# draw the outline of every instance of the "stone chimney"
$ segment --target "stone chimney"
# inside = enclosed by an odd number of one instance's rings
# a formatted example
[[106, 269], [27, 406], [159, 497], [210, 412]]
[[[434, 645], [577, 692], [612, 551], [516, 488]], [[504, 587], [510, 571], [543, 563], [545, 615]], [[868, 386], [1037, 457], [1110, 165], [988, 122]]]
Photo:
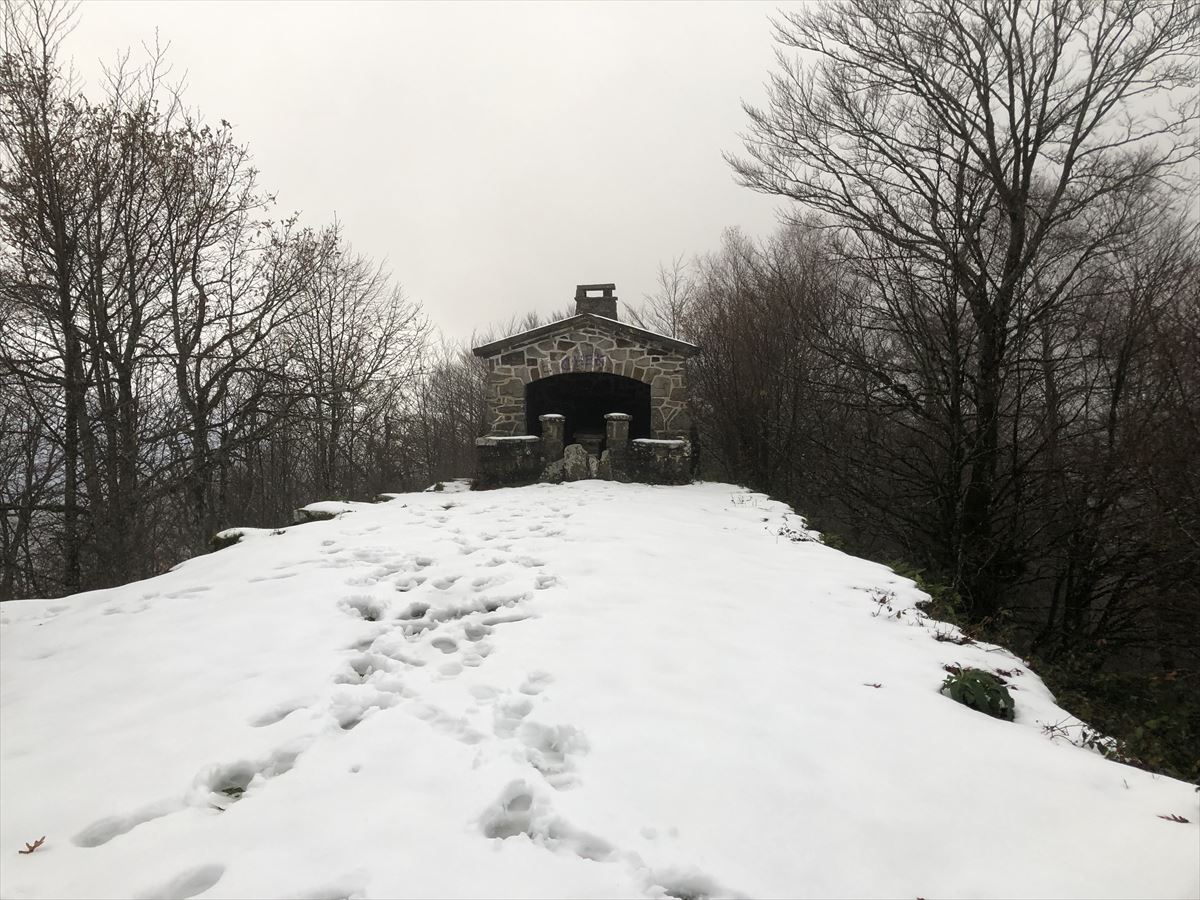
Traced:
[[615, 284], [595, 284], [577, 285], [575, 298], [576, 302], [576, 314], [590, 313], [614, 320], [618, 320], [617, 307], [617, 298], [615, 294]]

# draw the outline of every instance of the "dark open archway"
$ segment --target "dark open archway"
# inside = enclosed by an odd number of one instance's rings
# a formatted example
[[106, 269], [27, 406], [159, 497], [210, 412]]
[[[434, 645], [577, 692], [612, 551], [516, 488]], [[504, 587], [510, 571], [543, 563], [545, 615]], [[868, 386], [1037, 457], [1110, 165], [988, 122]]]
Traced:
[[607, 373], [570, 373], [546, 377], [525, 386], [526, 426], [528, 434], [541, 434], [539, 416], [554, 413], [564, 415], [564, 444], [578, 443], [578, 434], [604, 437], [606, 424], [603, 415], [613, 412], [627, 413], [632, 417], [629, 433], [631, 439], [650, 437], [651, 407], [650, 385], [634, 379]]

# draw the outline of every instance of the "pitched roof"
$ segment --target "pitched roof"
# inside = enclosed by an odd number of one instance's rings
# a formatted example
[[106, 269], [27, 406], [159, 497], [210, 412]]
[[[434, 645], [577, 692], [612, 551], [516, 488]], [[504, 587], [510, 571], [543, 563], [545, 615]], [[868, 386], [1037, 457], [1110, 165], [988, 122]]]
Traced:
[[664, 347], [686, 357], [700, 352], [700, 346], [592, 313], [583, 313], [523, 332], [474, 348], [472, 352], [478, 357], [486, 357], [531, 343], [541, 338], [584, 324], [596, 324], [614, 334], [638, 338]]

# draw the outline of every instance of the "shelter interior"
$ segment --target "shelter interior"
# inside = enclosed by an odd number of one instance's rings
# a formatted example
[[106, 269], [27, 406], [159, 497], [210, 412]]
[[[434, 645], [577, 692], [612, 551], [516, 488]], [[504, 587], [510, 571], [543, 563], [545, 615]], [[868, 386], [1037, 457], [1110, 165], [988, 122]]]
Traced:
[[564, 415], [564, 441], [566, 445], [579, 443], [596, 456], [605, 448], [606, 414], [616, 412], [630, 414], [629, 437], [634, 439], [651, 437], [651, 385], [624, 376], [607, 373], [568, 373], [541, 379], [525, 385], [526, 434], [540, 434], [539, 416], [552, 413]]

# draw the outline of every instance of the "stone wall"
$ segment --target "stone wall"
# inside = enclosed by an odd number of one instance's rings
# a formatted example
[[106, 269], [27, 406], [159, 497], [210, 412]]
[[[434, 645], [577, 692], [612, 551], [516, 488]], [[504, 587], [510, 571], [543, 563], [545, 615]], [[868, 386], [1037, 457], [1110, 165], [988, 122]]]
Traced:
[[653, 484], [685, 484], [691, 481], [692, 448], [687, 440], [665, 439], [637, 439], [630, 441], [627, 434], [631, 416], [621, 413], [611, 413], [605, 416], [608, 447], [599, 459], [588, 453], [579, 443], [562, 448], [562, 416], [550, 414], [541, 417], [542, 436], [480, 437], [476, 441], [480, 462], [474, 489], [517, 486], [539, 482], [559, 483], [594, 478], [624, 482], [632, 481]]
[[479, 469], [474, 487], [480, 489], [531, 484], [538, 481], [546, 464], [545, 454], [542, 439], [536, 436], [518, 437], [489, 437], [476, 438]]
[[653, 484], [687, 484], [691, 482], [692, 449], [689, 440], [656, 440], [636, 439], [631, 442], [628, 455], [624, 462], [624, 474], [629, 480]]
[[571, 329], [532, 340], [529, 344], [485, 358], [488, 374], [487, 397], [492, 417], [489, 435], [523, 435], [526, 430], [524, 390], [528, 383], [553, 375], [583, 372], [603, 372], [631, 378], [651, 385], [651, 433], [653, 438], [687, 438], [691, 427], [685, 389], [683, 356], [665, 346], [658, 346], [651, 340], [609, 333], [600, 325], [584, 324]]

